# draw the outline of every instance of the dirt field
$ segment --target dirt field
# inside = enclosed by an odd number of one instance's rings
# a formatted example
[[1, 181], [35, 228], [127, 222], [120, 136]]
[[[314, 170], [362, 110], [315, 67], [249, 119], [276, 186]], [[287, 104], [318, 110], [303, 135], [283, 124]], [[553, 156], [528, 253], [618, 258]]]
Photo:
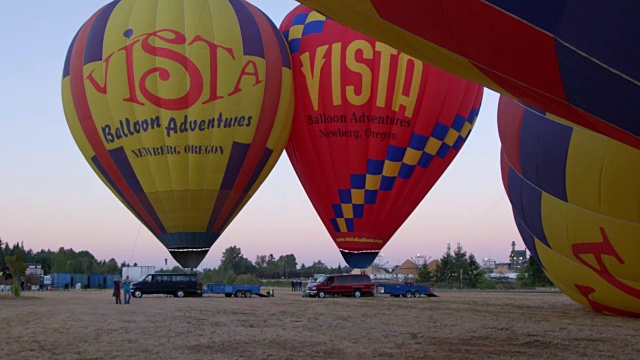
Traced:
[[50, 292], [24, 293], [18, 300], [0, 292], [0, 311], [1, 359], [118, 359], [131, 358], [154, 359], [300, 359], [305, 357], [339, 359], [382, 358], [491, 359], [497, 358], [514, 359], [540, 358], [561, 359], [638, 359], [640, 352], [640, 320], [601, 315], [585, 309], [560, 293], [511, 293], [439, 292], [439, 298], [394, 298], [379, 296], [371, 298], [304, 298], [286, 289], [275, 289], [275, 298], [229, 298], [219, 295], [182, 299], [154, 295], [132, 300], [131, 305], [115, 305], [109, 291]]

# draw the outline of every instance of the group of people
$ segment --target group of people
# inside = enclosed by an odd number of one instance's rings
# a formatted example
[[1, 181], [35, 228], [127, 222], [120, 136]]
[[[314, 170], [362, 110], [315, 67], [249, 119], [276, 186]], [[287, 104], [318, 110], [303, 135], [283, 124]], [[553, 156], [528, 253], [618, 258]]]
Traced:
[[291, 287], [292, 291], [303, 291], [303, 281], [293, 280], [291, 282]]
[[118, 277], [114, 279], [113, 295], [115, 298], [115, 304], [122, 304], [121, 293], [121, 288], [124, 295], [124, 304], [130, 304], [131, 294], [131, 281], [129, 280], [129, 276], [126, 276], [122, 282]]

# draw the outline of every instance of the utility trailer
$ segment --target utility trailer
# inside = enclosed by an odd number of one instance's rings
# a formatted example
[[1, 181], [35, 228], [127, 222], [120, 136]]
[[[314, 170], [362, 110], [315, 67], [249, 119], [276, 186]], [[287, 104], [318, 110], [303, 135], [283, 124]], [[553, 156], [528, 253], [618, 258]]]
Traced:
[[271, 297], [272, 295], [260, 293], [260, 285], [239, 285], [216, 283], [207, 283], [203, 292], [205, 294], [223, 294], [227, 297], [250, 297], [254, 295], [261, 297]]
[[407, 298], [424, 296], [431, 297], [437, 297], [438, 295], [434, 294], [433, 290], [430, 286], [426, 285], [422, 285], [411, 283], [398, 284], [396, 283], [377, 283], [376, 286], [376, 294], [381, 295], [389, 295], [393, 297], [398, 297], [402, 296]]

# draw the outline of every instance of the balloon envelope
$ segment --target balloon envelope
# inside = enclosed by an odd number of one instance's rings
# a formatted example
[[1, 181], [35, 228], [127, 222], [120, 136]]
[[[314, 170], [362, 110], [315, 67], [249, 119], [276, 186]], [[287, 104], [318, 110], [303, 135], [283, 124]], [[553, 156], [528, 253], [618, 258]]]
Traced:
[[502, 148], [502, 173], [504, 185], [510, 200], [518, 229], [529, 251], [539, 262], [550, 279], [567, 295], [579, 303], [598, 312], [626, 316], [640, 316], [640, 202], [640, 151], [537, 109], [525, 106], [505, 96], [501, 96], [498, 111], [498, 123]]
[[258, 188], [281, 155], [289, 135], [293, 110], [292, 79], [287, 45], [277, 28], [261, 11], [243, 0], [115, 0], [96, 12], [81, 28], [71, 43], [63, 70], [62, 95], [67, 122], [78, 146], [93, 170], [130, 211], [155, 235], [183, 267], [196, 268], [209, 249]]
[[356, 268], [366, 268], [374, 261], [378, 253], [426, 195], [460, 150], [470, 133], [479, 110], [483, 92], [483, 87], [444, 72], [337, 23], [301, 5], [287, 15], [280, 27], [289, 43], [291, 53], [296, 95], [294, 122], [286, 151], [301, 182], [315, 209], [349, 266]]
[[436, 66], [532, 105], [634, 147], [640, 149], [640, 123], [637, 119], [638, 110], [637, 101], [640, 96], [640, 28], [637, 24], [640, 13], [640, 1], [587, 2], [578, 0], [552, 1], [470, 0], [344, 0], [340, 1], [298, 0], [335, 20]]

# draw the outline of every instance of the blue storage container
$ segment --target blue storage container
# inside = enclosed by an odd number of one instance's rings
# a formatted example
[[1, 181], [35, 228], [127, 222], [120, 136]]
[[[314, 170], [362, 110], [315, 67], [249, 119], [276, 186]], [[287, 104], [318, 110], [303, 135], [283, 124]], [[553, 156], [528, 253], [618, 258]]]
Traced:
[[52, 286], [56, 288], [64, 289], [67, 288], [67, 289], [71, 287], [71, 274], [65, 273], [56, 273], [52, 274]]
[[104, 281], [105, 275], [101, 274], [91, 274], [89, 278], [89, 288], [94, 289], [100, 289], [105, 288], [105, 279]]
[[87, 284], [88, 284], [89, 276], [86, 274], [73, 274], [72, 277], [72, 285], [75, 289], [76, 284], [80, 284], [82, 288], [86, 288]]
[[108, 289], [113, 289], [113, 282], [115, 278], [120, 278], [120, 275], [118, 274], [108, 274], [104, 276], [105, 282], [105, 287]]

